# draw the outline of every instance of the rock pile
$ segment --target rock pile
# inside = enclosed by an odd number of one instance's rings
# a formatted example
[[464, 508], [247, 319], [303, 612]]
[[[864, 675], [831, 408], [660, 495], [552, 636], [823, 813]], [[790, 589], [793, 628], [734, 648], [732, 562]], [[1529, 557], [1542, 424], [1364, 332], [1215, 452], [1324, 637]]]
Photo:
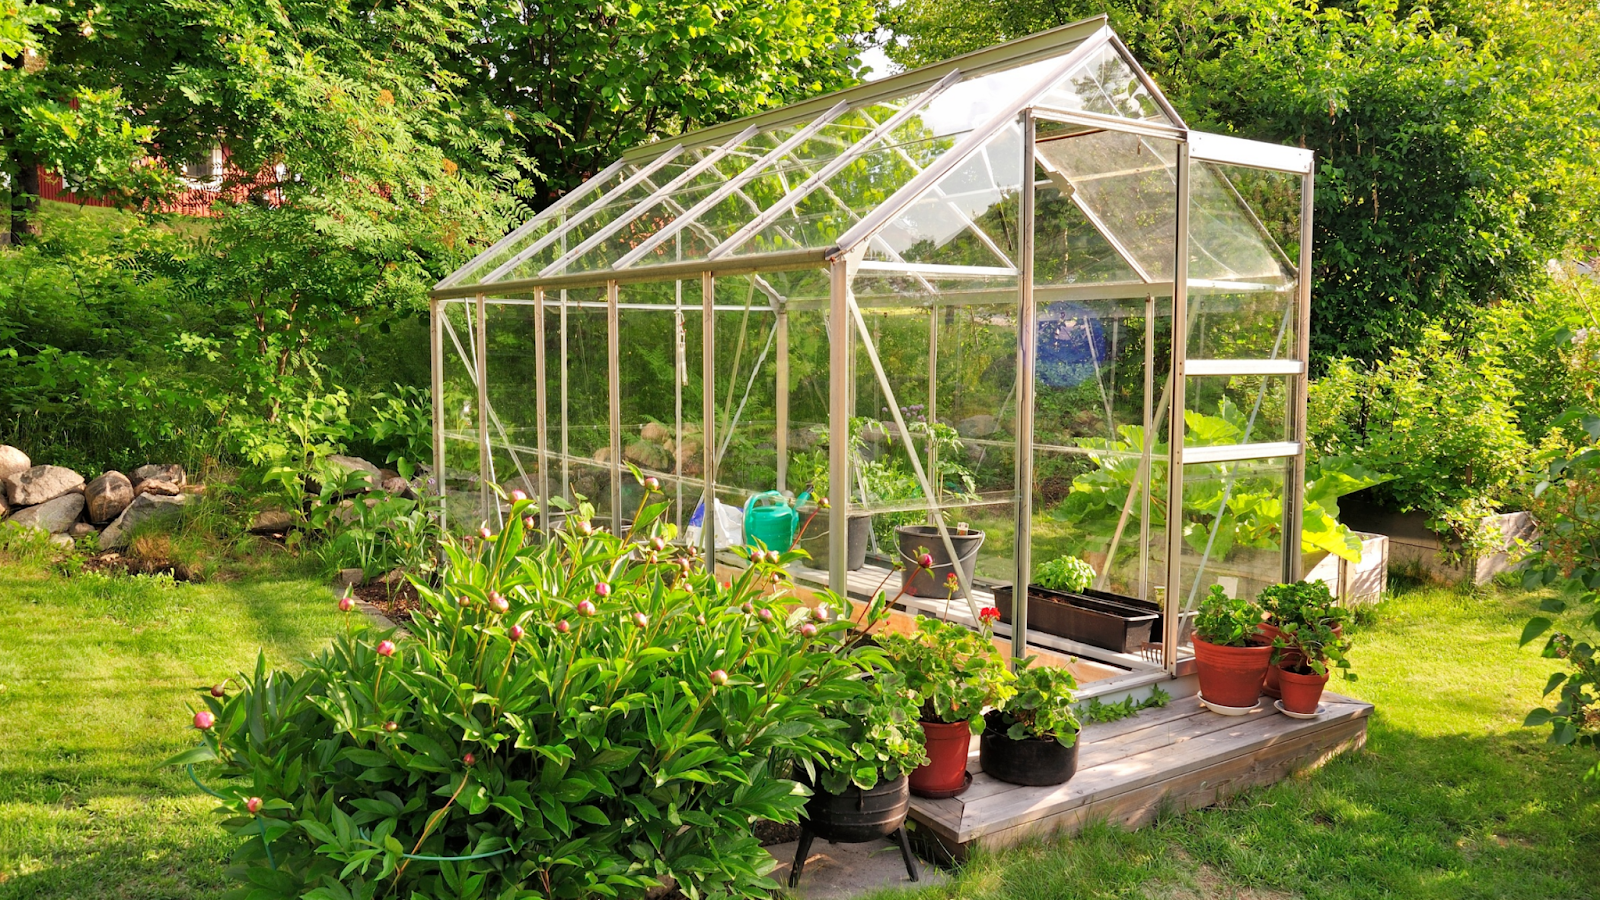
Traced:
[[181, 465], [145, 465], [128, 475], [114, 471], [105, 472], [87, 483], [82, 475], [63, 466], [35, 465], [23, 451], [8, 445], [0, 445], [0, 519], [50, 533], [52, 542], [69, 547], [78, 538], [98, 533], [99, 549], [119, 549], [127, 544], [129, 532], [136, 526], [156, 518], [173, 515], [188, 502], [192, 494], [186, 491], [187, 478]]

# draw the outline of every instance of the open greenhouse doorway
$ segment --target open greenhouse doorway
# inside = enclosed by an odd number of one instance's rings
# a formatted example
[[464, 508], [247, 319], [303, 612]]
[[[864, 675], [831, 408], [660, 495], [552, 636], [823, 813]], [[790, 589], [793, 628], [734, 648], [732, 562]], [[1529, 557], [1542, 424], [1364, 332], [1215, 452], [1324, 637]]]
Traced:
[[781, 497], [802, 500], [785, 535], [812, 557], [791, 567], [796, 582], [858, 598], [902, 588], [895, 566], [926, 552], [955, 562], [898, 598], [899, 612], [975, 623], [983, 607], [1001, 606], [1011, 653], [1075, 668], [1088, 696], [1172, 679], [1190, 666], [1188, 620], [1213, 585], [1239, 597], [1299, 574], [1303, 490], [1311, 152], [1191, 131], [1099, 17], [750, 118], [637, 147], [440, 283], [432, 295], [435, 467], [450, 521], [497, 527], [504, 508], [489, 484], [520, 488], [547, 502], [540, 526], [560, 527], [554, 502], [588, 498], [603, 524], [623, 528], [640, 498], [629, 465], [661, 481], [673, 523], [723, 565], [740, 564], [728, 548], [747, 539], [741, 517]]

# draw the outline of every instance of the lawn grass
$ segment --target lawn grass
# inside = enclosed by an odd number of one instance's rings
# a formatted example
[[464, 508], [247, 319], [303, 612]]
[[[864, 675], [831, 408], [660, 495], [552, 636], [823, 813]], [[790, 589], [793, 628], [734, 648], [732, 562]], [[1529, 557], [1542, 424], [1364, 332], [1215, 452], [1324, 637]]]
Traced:
[[67, 577], [38, 563], [0, 563], [0, 898], [216, 898], [224, 888], [220, 870], [233, 845], [217, 826], [213, 800], [196, 789], [181, 769], [158, 769], [158, 762], [196, 743], [187, 704], [199, 702], [194, 691], [252, 666], [260, 647], [273, 664], [311, 655], [341, 624], [326, 584], [314, 580], [259, 574], [247, 580], [199, 585], [175, 584], [162, 578], [90, 575]]
[[1520, 727], [1527, 710], [1536, 705], [1553, 664], [1515, 641], [1540, 596], [1513, 590], [1489, 590], [1473, 595], [1440, 588], [1403, 593], [1380, 606], [1377, 624], [1359, 630], [1353, 659], [1361, 680], [1332, 687], [1376, 704], [1365, 751], [1343, 755], [1320, 770], [1234, 799], [1223, 806], [1167, 819], [1135, 833], [1099, 826], [1074, 837], [1043, 841], [975, 858], [947, 886], [921, 891], [918, 898], [1004, 898], [1008, 900], [1087, 898], [1442, 898], [1592, 898], [1600, 894], [1600, 786], [1580, 782], [1589, 754], [1546, 746], [1543, 732]]

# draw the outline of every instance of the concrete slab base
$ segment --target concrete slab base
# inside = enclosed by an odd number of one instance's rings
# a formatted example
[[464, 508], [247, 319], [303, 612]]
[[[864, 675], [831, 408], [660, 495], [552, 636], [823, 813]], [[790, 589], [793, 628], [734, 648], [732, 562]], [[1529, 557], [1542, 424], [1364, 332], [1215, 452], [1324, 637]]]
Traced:
[[[856, 844], [831, 844], [818, 838], [813, 844], [798, 887], [787, 891], [787, 895], [805, 900], [848, 900], [887, 888], [919, 888], [948, 881], [948, 873], [919, 858], [920, 882], [910, 882], [898, 845], [885, 840]], [[786, 887], [797, 848], [797, 841], [767, 847], [779, 864], [769, 876]]]

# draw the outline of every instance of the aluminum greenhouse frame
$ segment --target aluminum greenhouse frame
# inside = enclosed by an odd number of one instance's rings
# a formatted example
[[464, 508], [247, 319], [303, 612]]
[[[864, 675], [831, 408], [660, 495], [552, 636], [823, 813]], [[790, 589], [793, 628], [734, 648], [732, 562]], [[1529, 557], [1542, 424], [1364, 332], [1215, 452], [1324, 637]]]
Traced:
[[[716, 512], [762, 490], [826, 484], [831, 509], [815, 516], [826, 531], [826, 568], [796, 570], [843, 595], [853, 589], [847, 558], [852, 519], [871, 512], [880, 523], [922, 517], [953, 557], [954, 517], [970, 517], [990, 532], [975, 578], [960, 577], [959, 601], [907, 606], [971, 621], [994, 586], [1030, 583], [1045, 555], [1076, 555], [1096, 561], [1097, 585], [1163, 604], [1162, 630], [1144, 655], [1106, 652], [1029, 630], [1026, 603], [1017, 603], [1010, 635], [1018, 657], [1043, 648], [1104, 660], [1148, 681], [1173, 675], [1185, 657], [1180, 621], [1212, 584], [1243, 595], [1300, 575], [1302, 521], [1308, 336], [1313, 157], [1307, 150], [1190, 131], [1101, 17], [631, 151], [438, 284], [431, 301], [435, 468], [451, 519], [496, 525], [504, 509], [488, 485], [518, 483], [539, 499], [585, 495], [617, 523], [635, 496], [625, 461], [661, 478], [679, 525], [699, 506]], [[907, 487], [892, 498], [869, 482], [887, 471]], [[702, 540], [715, 555], [716, 528], [706, 527]], [[542, 527], [560, 511], [543, 503]]]

